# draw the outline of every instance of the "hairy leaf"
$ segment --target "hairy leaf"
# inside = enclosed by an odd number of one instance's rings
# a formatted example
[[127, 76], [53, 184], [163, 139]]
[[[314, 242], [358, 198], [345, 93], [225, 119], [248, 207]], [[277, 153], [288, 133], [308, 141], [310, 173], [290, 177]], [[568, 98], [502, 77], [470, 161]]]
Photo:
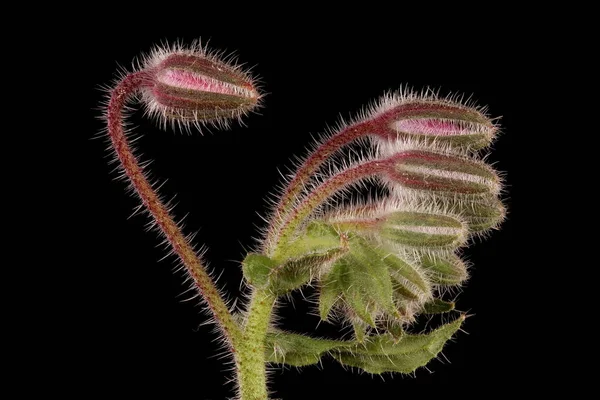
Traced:
[[370, 337], [364, 345], [357, 345], [351, 348], [335, 349], [330, 353], [343, 365], [357, 367], [369, 373], [378, 374], [389, 372], [409, 373], [424, 365], [437, 356], [445, 344], [456, 332], [466, 317], [462, 316], [460, 318], [429, 333], [419, 335], [405, 334], [396, 340], [390, 335], [381, 335]]

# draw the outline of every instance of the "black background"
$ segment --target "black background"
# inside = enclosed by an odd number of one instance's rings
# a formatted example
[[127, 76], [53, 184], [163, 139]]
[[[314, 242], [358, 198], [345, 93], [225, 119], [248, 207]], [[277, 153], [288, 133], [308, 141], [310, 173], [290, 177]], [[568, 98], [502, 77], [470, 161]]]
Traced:
[[[518, 218], [518, 171], [515, 147], [518, 139], [512, 80], [507, 77], [514, 70], [508, 41], [493, 34], [494, 27], [481, 24], [432, 31], [425, 26], [405, 28], [400, 19], [392, 26], [364, 25], [358, 20], [337, 21], [335, 25], [309, 19], [293, 24], [254, 24], [252, 18], [224, 22], [206, 15], [180, 21], [170, 15], [156, 15], [152, 18], [126, 22], [115, 16], [97, 25], [84, 27], [88, 44], [81, 56], [91, 68], [78, 82], [88, 97], [77, 105], [89, 128], [78, 134], [86, 180], [78, 179], [79, 170], [66, 177], [81, 186], [79, 196], [86, 209], [80, 211], [76, 239], [81, 240], [81, 264], [76, 275], [80, 281], [69, 286], [78, 302], [70, 315], [75, 327], [69, 334], [73, 369], [69, 378], [78, 381], [87, 393], [163, 394], [164, 398], [221, 399], [231, 395], [233, 386], [225, 382], [232, 374], [219, 356], [222, 351], [196, 300], [186, 302], [182, 274], [172, 273], [176, 263], [172, 257], [158, 262], [165, 254], [155, 233], [144, 232], [146, 216], [129, 217], [138, 202], [124, 193], [125, 183], [114, 179], [106, 139], [99, 133], [103, 126], [98, 108], [104, 94], [99, 87], [111, 82], [118, 64], [131, 71], [131, 60], [161, 41], [209, 39], [209, 48], [235, 53], [260, 79], [266, 96], [263, 109], [245, 119], [246, 128], [235, 124], [231, 130], [188, 134], [161, 131], [138, 111], [130, 117], [136, 133], [143, 133], [136, 143], [141, 160], [152, 160], [152, 176], [164, 182], [160, 192], [168, 199], [176, 194], [174, 215], [185, 218], [185, 233], [198, 231], [194, 243], [206, 245], [210, 268], [222, 276], [219, 283], [232, 296], [239, 294], [241, 275], [239, 262], [252, 242], [267, 207], [265, 198], [279, 182], [294, 155], [304, 155], [311, 138], [337, 122], [340, 115], [347, 118], [384, 93], [405, 84], [418, 90], [428, 87], [469, 96], [479, 105], [487, 105], [491, 116], [500, 117], [503, 132], [488, 158], [507, 177], [506, 203], [511, 214], [501, 230], [465, 250], [474, 267], [471, 278], [458, 299], [458, 309], [473, 314], [455, 340], [444, 349], [443, 356], [412, 376], [378, 377], [347, 371], [330, 359], [324, 359], [322, 366], [273, 372], [271, 386], [276, 396], [285, 399], [362, 398], [364, 392], [375, 398], [397, 397], [416, 389], [427, 395], [440, 389], [460, 391], [474, 383], [485, 384], [486, 390], [499, 390], [517, 383], [521, 371], [515, 360], [508, 320], [514, 316], [512, 305], [518, 284], [506, 272], [515, 262], [515, 222]], [[298, 296], [294, 307], [282, 305], [281, 327], [311, 333], [319, 320], [306, 314], [311, 308]], [[320, 325], [318, 334], [335, 335], [337, 327]]]

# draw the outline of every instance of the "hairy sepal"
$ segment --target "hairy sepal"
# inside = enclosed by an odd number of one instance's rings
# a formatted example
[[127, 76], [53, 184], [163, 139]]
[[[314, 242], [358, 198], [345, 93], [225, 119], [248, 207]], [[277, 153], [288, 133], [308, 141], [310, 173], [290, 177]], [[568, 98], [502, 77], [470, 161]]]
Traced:
[[274, 258], [270, 258], [265, 255], [250, 253], [242, 263], [245, 277], [250, 284], [262, 288], [269, 288], [271, 292], [277, 295], [284, 295], [307, 284], [314, 278], [323, 274], [331, 264], [347, 251], [347, 247], [344, 238], [337, 233], [333, 228], [323, 223], [315, 222], [308, 225], [304, 233], [287, 246]]
[[432, 290], [427, 277], [415, 263], [404, 260], [384, 247], [363, 237], [356, 235], [349, 235], [349, 252], [335, 262], [330, 272], [324, 276], [321, 282], [319, 297], [319, 312], [322, 319], [326, 320], [334, 307], [341, 309], [352, 322], [356, 317], [371, 327], [375, 327], [377, 318], [382, 315], [405, 322], [412, 319], [414, 311], [420, 308], [423, 303], [432, 297]]

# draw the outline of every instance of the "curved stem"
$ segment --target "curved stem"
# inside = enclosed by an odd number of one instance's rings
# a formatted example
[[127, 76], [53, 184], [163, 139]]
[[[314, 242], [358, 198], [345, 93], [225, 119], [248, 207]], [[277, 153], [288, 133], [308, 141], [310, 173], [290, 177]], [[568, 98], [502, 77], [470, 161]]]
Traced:
[[292, 179], [286, 187], [285, 191], [279, 200], [274, 214], [276, 219], [268, 226], [267, 236], [265, 243], [271, 247], [267, 249], [267, 253], [271, 252], [276, 244], [276, 239], [288, 216], [293, 210], [293, 206], [297, 204], [295, 200], [300, 194], [305, 184], [309, 181], [311, 176], [323, 163], [326, 159], [342, 147], [367, 134], [370, 126], [368, 122], [361, 122], [347, 127], [330, 138], [318, 147], [303, 163], [297, 171]]
[[212, 313], [216, 323], [221, 329], [231, 347], [239, 334], [239, 327], [233, 318], [220, 294], [191, 245], [172, 218], [167, 207], [163, 203], [146, 178], [142, 168], [133, 154], [126, 137], [123, 126], [123, 117], [122, 110], [127, 102], [135, 92], [149, 83], [149, 76], [147, 72], [142, 71], [127, 75], [112, 91], [107, 110], [108, 131], [112, 145], [126, 175], [129, 179], [133, 188], [169, 243], [185, 267]]
[[265, 346], [266, 336], [276, 298], [274, 295], [267, 290], [255, 289], [252, 294], [242, 339], [238, 344], [236, 354], [236, 364], [240, 398], [242, 400], [264, 400], [268, 399], [268, 394], [266, 378], [266, 353]]
[[388, 160], [373, 160], [343, 171], [325, 181], [308, 195], [288, 216], [281, 228], [278, 235], [274, 238], [276, 245], [274, 246], [273, 253], [276, 257], [277, 250], [287, 245], [292, 236], [299, 227], [311, 213], [331, 196], [340, 190], [362, 179], [387, 171]]

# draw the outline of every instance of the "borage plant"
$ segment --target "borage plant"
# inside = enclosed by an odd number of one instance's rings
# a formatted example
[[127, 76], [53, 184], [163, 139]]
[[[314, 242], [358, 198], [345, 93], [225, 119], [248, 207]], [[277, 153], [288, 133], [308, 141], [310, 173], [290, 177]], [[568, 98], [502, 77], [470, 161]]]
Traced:
[[[110, 92], [106, 108], [107, 134], [122, 171], [158, 230], [176, 254], [219, 329], [234, 362], [237, 398], [245, 400], [268, 399], [267, 364], [305, 366], [317, 363], [327, 354], [345, 366], [355, 367], [372, 374], [412, 372], [435, 358], [466, 318], [461, 312], [444, 319], [451, 321], [427, 333], [415, 334], [407, 331], [418, 315], [449, 313], [454, 310], [454, 303], [443, 299], [444, 294], [468, 280], [468, 267], [459, 252], [475, 236], [482, 236], [499, 226], [505, 213], [500, 197], [503, 185], [498, 174], [481, 158], [481, 151], [491, 144], [499, 129], [482, 109], [448, 98], [402, 90], [385, 95], [350, 122], [341, 125], [315, 145], [276, 198], [259, 246], [242, 261], [244, 278], [250, 294], [243, 312], [231, 311], [204, 266], [204, 262], [146, 176], [145, 167], [133, 153], [124, 125], [123, 112], [134, 98], [144, 104], [148, 113], [163, 124], [187, 129], [208, 124], [222, 128], [261, 105], [261, 94], [254, 79], [239, 67], [231, 65], [197, 44], [189, 47], [156, 48], [134, 72], [122, 75]], [[284, 331], [273, 324], [276, 302], [308, 284], [318, 291], [318, 312], [322, 320], [350, 325], [354, 331], [353, 340], [327, 340]], [[379, 187], [378, 195], [343, 196], [360, 187]], [[362, 152], [351, 151], [359, 143]]]

